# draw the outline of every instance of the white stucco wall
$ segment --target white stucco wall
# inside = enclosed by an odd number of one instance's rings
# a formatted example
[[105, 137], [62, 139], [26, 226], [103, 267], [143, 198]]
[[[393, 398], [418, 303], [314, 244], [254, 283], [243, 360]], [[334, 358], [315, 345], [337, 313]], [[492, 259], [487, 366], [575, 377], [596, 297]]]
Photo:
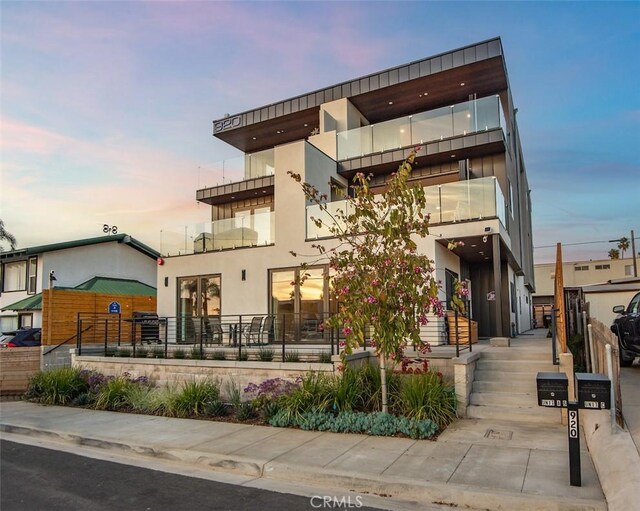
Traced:
[[[56, 280], [55, 285], [62, 287], [74, 287], [96, 276], [136, 280], [156, 288], [157, 282], [157, 265], [155, 259], [147, 256], [125, 244], [116, 241], [72, 248], [38, 254], [36, 294], [49, 287], [49, 271], [55, 271]], [[5, 292], [0, 295], [0, 308], [7, 306], [33, 295], [28, 295], [26, 291]], [[38, 311], [26, 311], [33, 314], [33, 327], [42, 327], [42, 313]], [[1, 311], [0, 316], [5, 317], [17, 317], [17, 313], [13, 311]]]
[[74, 287], [96, 276], [101, 276], [137, 280], [151, 286], [156, 287], [156, 261], [125, 244], [115, 242], [111, 243], [103, 243], [43, 253], [42, 279], [41, 284], [48, 289], [48, 273], [53, 270], [57, 279], [56, 285]]
[[[268, 313], [269, 295], [268, 269], [298, 267], [303, 261], [312, 264], [318, 260], [317, 251], [310, 246], [318, 241], [306, 242], [305, 208], [306, 202], [300, 185], [287, 174], [288, 170], [301, 174], [303, 180], [308, 180], [324, 193], [329, 193], [328, 183], [331, 177], [335, 177], [335, 164], [317, 149], [301, 141], [277, 147], [275, 153], [276, 168], [274, 205], [275, 217], [275, 242], [273, 246], [247, 248], [166, 258], [164, 265], [158, 267], [158, 314], [165, 316], [175, 316], [177, 311], [177, 277], [213, 274], [221, 274], [222, 297], [221, 314], [226, 315], [248, 315]], [[434, 235], [417, 241], [419, 251], [436, 260], [436, 277], [444, 281], [444, 267], [459, 272], [459, 260], [457, 256], [438, 244]], [[324, 245], [330, 247], [336, 241], [326, 240]], [[246, 281], [241, 280], [242, 270], [246, 270]], [[294, 257], [289, 251], [295, 251], [300, 256]], [[446, 298], [443, 290], [441, 299]]]
[[627, 307], [630, 301], [633, 297], [640, 289], [633, 291], [615, 291], [595, 293], [585, 293], [585, 301], [589, 303], [589, 314], [605, 325], [609, 326], [617, 316], [612, 310], [614, 306], [621, 305]]

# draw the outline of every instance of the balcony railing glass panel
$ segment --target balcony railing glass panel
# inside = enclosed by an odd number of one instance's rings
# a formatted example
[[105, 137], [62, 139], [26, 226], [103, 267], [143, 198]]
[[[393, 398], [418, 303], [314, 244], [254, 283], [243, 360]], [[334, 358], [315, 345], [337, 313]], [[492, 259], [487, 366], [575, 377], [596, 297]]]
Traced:
[[[505, 225], [505, 211], [504, 198], [495, 176], [426, 187], [424, 188], [427, 207], [426, 212], [430, 213], [431, 225], [492, 218], [498, 218]], [[333, 218], [336, 211], [351, 207], [347, 200], [327, 203], [327, 211], [322, 211], [318, 205], [307, 206], [307, 239], [331, 237], [329, 226], [333, 224]], [[322, 221], [320, 226], [311, 218]]]
[[275, 173], [274, 156], [274, 149], [267, 150], [232, 158], [217, 162], [201, 171], [200, 180], [200, 189], [212, 187], [246, 180], [271, 175]]
[[338, 159], [339, 161], [379, 152], [411, 146], [462, 135], [506, 126], [498, 96], [490, 96], [421, 113], [372, 125], [337, 133]]
[[275, 242], [275, 229], [274, 212], [266, 211], [212, 222], [195, 224], [184, 226], [183, 230], [161, 230], [161, 244], [160, 251], [163, 256], [172, 256], [236, 248], [271, 245]]

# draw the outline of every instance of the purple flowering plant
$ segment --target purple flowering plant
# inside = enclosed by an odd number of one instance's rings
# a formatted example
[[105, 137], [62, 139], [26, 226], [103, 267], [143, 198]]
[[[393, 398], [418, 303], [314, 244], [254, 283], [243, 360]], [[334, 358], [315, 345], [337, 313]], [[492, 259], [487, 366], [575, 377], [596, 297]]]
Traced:
[[273, 378], [264, 381], [260, 384], [250, 383], [245, 387], [244, 392], [252, 398], [253, 403], [257, 408], [261, 408], [266, 402], [278, 400], [282, 396], [287, 395], [300, 388], [300, 377], [293, 381], [280, 378]]

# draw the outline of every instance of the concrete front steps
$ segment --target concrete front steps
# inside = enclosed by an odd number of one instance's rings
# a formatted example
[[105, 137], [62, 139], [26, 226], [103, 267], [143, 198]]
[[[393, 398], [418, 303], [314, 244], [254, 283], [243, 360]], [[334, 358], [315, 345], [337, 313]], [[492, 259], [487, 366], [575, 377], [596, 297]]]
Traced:
[[540, 407], [537, 403], [536, 376], [538, 372], [558, 372], [558, 367], [550, 361], [551, 355], [541, 345], [541, 349], [491, 348], [482, 351], [475, 370], [470, 404], [467, 408], [467, 417], [472, 418], [515, 421], [526, 421], [547, 424], [558, 424], [562, 420], [559, 410]]

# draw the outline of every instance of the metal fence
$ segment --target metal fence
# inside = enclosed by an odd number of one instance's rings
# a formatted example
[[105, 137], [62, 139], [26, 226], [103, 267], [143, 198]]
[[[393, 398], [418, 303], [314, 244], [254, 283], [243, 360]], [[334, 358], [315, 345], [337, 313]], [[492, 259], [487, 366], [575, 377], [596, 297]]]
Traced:
[[[262, 348], [272, 350], [284, 360], [290, 350], [330, 352], [331, 356], [339, 353], [344, 337], [342, 330], [326, 326], [331, 314], [260, 314], [181, 317], [162, 317], [147, 313], [139, 317], [123, 318], [118, 314], [80, 314], [77, 320], [76, 348], [78, 354], [111, 354], [120, 348], [130, 350], [134, 356], [141, 347], [146, 351], [152, 349], [155, 353], [161, 350], [164, 357], [176, 350], [190, 349], [192, 354], [205, 358], [205, 353], [214, 349], [232, 350], [237, 352], [236, 359], [243, 360], [243, 352]], [[456, 316], [457, 328], [450, 335], [446, 321], [432, 321], [422, 327], [420, 335], [422, 339], [436, 345], [455, 338], [457, 351], [471, 348], [471, 344], [464, 345], [464, 316]], [[365, 350], [372, 346], [371, 328], [366, 328], [361, 348]]]

